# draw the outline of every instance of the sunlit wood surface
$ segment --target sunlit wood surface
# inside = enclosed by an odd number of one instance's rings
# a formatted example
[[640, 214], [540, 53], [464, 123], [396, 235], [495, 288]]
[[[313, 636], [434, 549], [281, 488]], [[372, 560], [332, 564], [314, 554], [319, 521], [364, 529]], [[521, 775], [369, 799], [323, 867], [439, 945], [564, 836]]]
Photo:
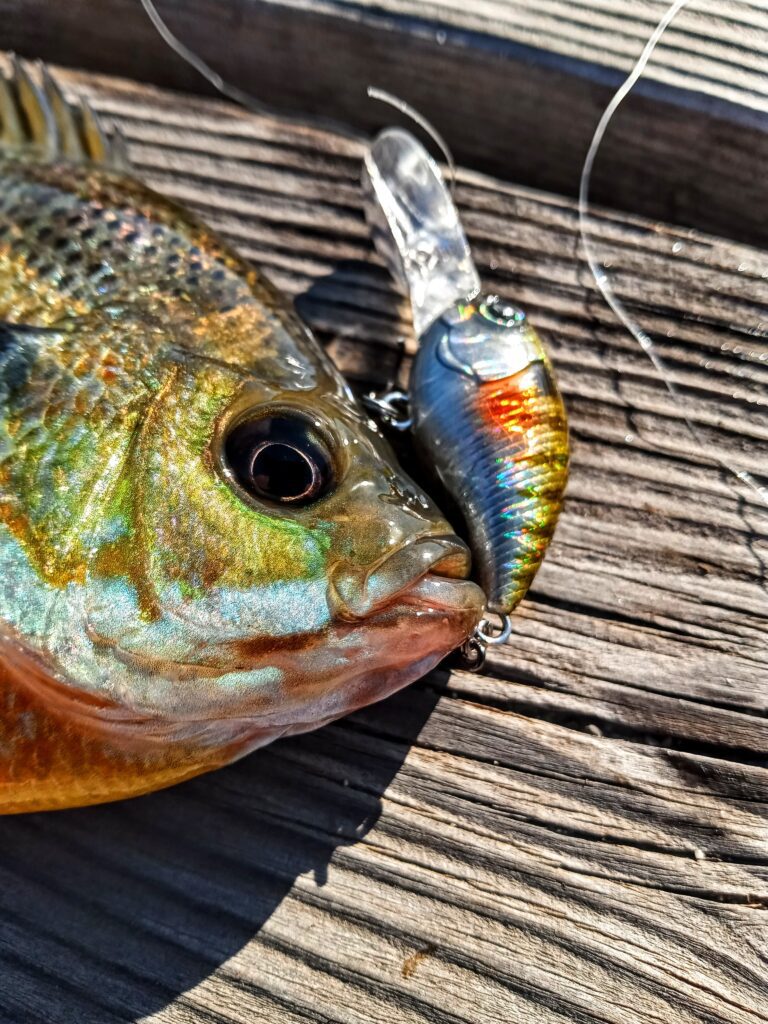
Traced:
[[[574, 461], [566, 511], [547, 562], [518, 614], [510, 647], [493, 654], [483, 676], [442, 669], [395, 698], [309, 736], [277, 744], [231, 768], [154, 796], [103, 808], [0, 820], [0, 1021], [61, 1024], [285, 1022], [428, 1024], [763, 1024], [768, 1018], [768, 622], [766, 509], [708, 459], [714, 452], [767, 474], [766, 343], [754, 335], [768, 304], [768, 256], [742, 245], [608, 212], [595, 219], [597, 245], [617, 286], [673, 368], [685, 401], [672, 400], [645, 357], [604, 307], [580, 255], [574, 202], [461, 170], [456, 194], [486, 285], [525, 305], [549, 341], [571, 416]], [[359, 142], [243, 113], [226, 104], [68, 72], [60, 80], [124, 127], [139, 176], [198, 211], [297, 299], [298, 308], [354, 382], [380, 382], [391, 372], [400, 335], [414, 348], [404, 309], [370, 246], [361, 208]], [[698, 452], [682, 419], [686, 409], [706, 448]]]
[[[575, 196], [580, 167], [597, 120], [670, 0], [154, 0], [157, 7], [180, 38], [228, 80], [275, 109], [303, 117], [322, 116], [368, 131], [387, 122], [390, 111], [367, 98], [366, 86], [377, 85], [401, 96], [432, 120], [449, 141], [461, 163], [511, 181]], [[766, 205], [765, 167], [768, 163], [768, 11], [763, 0], [693, 0], [668, 33], [637, 92], [625, 104], [607, 136], [595, 172], [595, 196], [612, 207], [768, 246], [768, 219], [759, 213]], [[31, 57], [199, 93], [212, 92], [198, 74], [171, 52], [155, 32], [137, 0], [0, 0], [0, 46]]]

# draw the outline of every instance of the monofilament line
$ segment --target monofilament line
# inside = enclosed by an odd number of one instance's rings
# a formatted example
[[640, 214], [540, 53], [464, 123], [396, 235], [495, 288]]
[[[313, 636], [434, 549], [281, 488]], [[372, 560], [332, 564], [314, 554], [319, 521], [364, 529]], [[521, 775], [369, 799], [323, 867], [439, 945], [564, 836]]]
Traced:
[[[279, 118], [281, 122], [306, 128], [306, 119], [280, 112], [257, 100], [248, 93], [229, 82], [173, 33], [157, 9], [153, 0], [139, 0], [153, 26], [169, 48], [192, 67], [222, 95], [255, 114], [272, 118]], [[357, 141], [357, 136], [332, 119], [318, 117], [312, 120], [314, 126], [327, 129], [345, 138]]]
[[425, 116], [408, 103], [392, 93], [370, 85], [367, 89], [367, 94], [370, 98], [384, 103], [398, 110], [420, 127], [429, 136], [441, 153], [449, 170], [449, 190], [452, 197], [455, 193], [456, 177], [456, 164], [452, 153], [447, 143], [443, 137]]
[[[675, 0], [658, 23], [628, 77], [615, 94], [603, 114], [596, 128], [583, 165], [580, 180], [578, 208], [580, 236], [589, 267], [602, 296], [617, 318], [645, 351], [670, 394], [682, 406], [682, 397], [678, 388], [671, 379], [666, 367], [651, 338], [616, 295], [605, 271], [600, 265], [589, 234], [589, 192], [595, 159], [607, 130], [616, 112], [643, 74], [660, 40], [679, 13], [690, 4], [693, 0]], [[746, 470], [734, 467], [717, 456], [708, 453], [696, 427], [684, 410], [682, 416], [691, 437], [707, 458], [751, 488], [764, 503], [768, 506], [768, 488], [760, 484], [756, 478]]]

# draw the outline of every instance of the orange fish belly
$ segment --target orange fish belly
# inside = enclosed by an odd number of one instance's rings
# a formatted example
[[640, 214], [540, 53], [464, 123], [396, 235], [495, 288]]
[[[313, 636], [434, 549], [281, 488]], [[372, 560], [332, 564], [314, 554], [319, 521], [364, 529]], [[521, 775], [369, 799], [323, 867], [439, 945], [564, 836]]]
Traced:
[[0, 658], [0, 814], [31, 812], [100, 803], [139, 795], [174, 784], [229, 762], [239, 754], [236, 746], [190, 749], [190, 745], [138, 745], [115, 737], [98, 723], [99, 706], [95, 706], [84, 713], [75, 709], [66, 698], [50, 700], [55, 684], [26, 659], [19, 660], [15, 655], [12, 659]]

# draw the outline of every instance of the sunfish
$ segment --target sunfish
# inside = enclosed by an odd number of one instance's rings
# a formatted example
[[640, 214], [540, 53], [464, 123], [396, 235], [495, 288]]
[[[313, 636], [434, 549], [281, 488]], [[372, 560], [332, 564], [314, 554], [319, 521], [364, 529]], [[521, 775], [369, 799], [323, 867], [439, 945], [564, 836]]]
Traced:
[[471, 634], [483, 612], [484, 594], [470, 580], [469, 551], [427, 495], [400, 469], [389, 447], [314, 339], [274, 288], [194, 217], [115, 167], [120, 155], [87, 107], [70, 107], [47, 72], [41, 87], [17, 61], [11, 79], [0, 82], [0, 813], [90, 804], [144, 793], [222, 765], [278, 737], [309, 730], [387, 695], [425, 673]]

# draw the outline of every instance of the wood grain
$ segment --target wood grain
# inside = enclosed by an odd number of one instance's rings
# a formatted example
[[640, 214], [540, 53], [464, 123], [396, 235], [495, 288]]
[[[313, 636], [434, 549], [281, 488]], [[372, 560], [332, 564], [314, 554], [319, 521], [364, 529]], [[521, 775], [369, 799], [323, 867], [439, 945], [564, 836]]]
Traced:
[[[278, 111], [304, 116], [323, 116], [368, 131], [390, 121], [393, 113], [365, 96], [370, 83], [388, 89], [412, 103], [440, 129], [463, 164], [519, 183], [575, 195], [583, 158], [598, 118], [668, 4], [665, 0], [344, 0], [156, 0], [175, 32], [228, 79]], [[670, 30], [644, 82], [622, 108], [605, 140], [595, 171], [595, 197], [615, 207], [768, 246], [768, 220], [756, 214], [766, 203], [763, 168], [768, 162], [768, 17], [763, 4], [741, 0], [697, 0]], [[26, 55], [195, 92], [210, 90], [199, 75], [168, 50], [147, 20], [138, 0], [73, 0], [55, 5], [45, 0], [0, 0], [0, 45]]]
[[[492, 657], [483, 676], [442, 668], [405, 693], [317, 733], [275, 745], [226, 770], [150, 797], [109, 807], [0, 820], [0, 1021], [62, 1024], [278, 1022], [481, 1024], [756, 1024], [768, 1020], [768, 677], [766, 567], [768, 513], [753, 494], [711, 463], [713, 453], [768, 477], [768, 348], [764, 339], [768, 260], [764, 251], [604, 210], [594, 217], [596, 242], [618, 290], [657, 341], [684, 398], [675, 401], [601, 302], [581, 257], [573, 202], [461, 170], [456, 193], [486, 285], [523, 304], [548, 338], [571, 416], [574, 457], [566, 509], [548, 560], [515, 620], [515, 641]], [[400, 336], [414, 349], [402, 305], [370, 248], [358, 185], [361, 145], [350, 138], [244, 114], [222, 104], [81, 74], [64, 74], [62, 81], [124, 127], [140, 176], [199, 211], [285, 288], [353, 381], [381, 381], [391, 372]], [[704, 450], [687, 433], [684, 410], [695, 424]]]

